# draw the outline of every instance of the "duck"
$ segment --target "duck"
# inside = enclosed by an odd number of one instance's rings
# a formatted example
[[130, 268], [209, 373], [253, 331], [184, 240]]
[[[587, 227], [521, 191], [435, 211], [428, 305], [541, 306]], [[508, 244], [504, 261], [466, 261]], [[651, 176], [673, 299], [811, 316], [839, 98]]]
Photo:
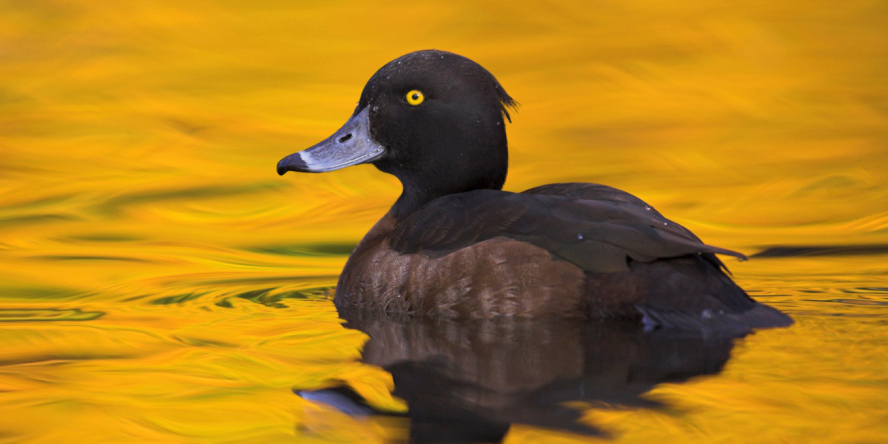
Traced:
[[346, 262], [335, 289], [334, 303], [338, 309], [370, 315], [457, 319], [532, 318], [633, 319], [647, 328], [676, 328], [686, 330], [710, 330], [729, 327], [734, 331], [786, 326], [793, 322], [788, 315], [752, 299], [734, 282], [718, 254], [746, 259], [741, 253], [705, 244], [689, 230], [665, 217], [639, 197], [605, 185], [586, 183], [559, 183], [543, 185], [521, 192], [503, 191], [509, 164], [506, 125], [518, 105], [493, 75], [479, 64], [458, 54], [439, 50], [423, 50], [406, 54], [382, 66], [366, 83], [351, 118], [328, 138], [304, 150], [286, 156], [276, 164], [278, 175], [288, 172], [323, 173], [366, 163], [398, 178], [404, 190], [393, 205], [356, 246]]

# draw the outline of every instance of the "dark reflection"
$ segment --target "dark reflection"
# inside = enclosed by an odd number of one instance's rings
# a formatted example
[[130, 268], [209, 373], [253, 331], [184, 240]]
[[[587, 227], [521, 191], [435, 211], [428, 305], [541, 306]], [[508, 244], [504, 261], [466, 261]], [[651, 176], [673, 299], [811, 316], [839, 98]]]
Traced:
[[[497, 442], [503, 438], [511, 424], [516, 423], [589, 435], [606, 435], [606, 432], [578, 422], [581, 411], [563, 404], [572, 401], [581, 401], [603, 406], [658, 408], [659, 404], [641, 396], [659, 383], [684, 381], [694, 376], [718, 373], [730, 357], [733, 341], [731, 337], [705, 337], [697, 333], [663, 330], [646, 332], [635, 322], [608, 321], [503, 319], [463, 322], [440, 320], [363, 317], [352, 313], [340, 313], [349, 328], [358, 329], [371, 337], [363, 352], [363, 362], [383, 367], [393, 375], [396, 395], [408, 402], [411, 442]], [[377, 414], [349, 389], [340, 388], [298, 393], [307, 399], [325, 403], [352, 415]]]
[[819, 245], [797, 246], [773, 246], [751, 256], [753, 258], [776, 258], [789, 257], [812, 256], [848, 256], [877, 255], [888, 254], [888, 244], [864, 244], [862, 245]]

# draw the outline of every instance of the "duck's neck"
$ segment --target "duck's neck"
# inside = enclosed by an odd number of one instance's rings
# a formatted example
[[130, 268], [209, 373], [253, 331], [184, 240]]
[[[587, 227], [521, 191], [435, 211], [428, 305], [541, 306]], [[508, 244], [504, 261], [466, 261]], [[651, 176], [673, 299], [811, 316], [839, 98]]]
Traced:
[[402, 193], [389, 212], [395, 219], [399, 221], [404, 219], [415, 212], [427, 203], [436, 198], [441, 196], [436, 194], [433, 198], [427, 191], [423, 190], [419, 187], [412, 184], [407, 184], [402, 181], [403, 189]]
[[505, 130], [501, 115], [497, 114], [495, 120], [478, 128], [435, 136], [408, 146], [416, 147], [410, 150], [402, 148], [393, 150], [391, 156], [373, 163], [377, 168], [398, 178], [403, 186], [403, 192], [389, 213], [398, 221], [405, 219], [433, 200], [449, 195], [477, 190], [501, 190], [505, 182], [508, 168], [508, 150]]
[[439, 177], [434, 180], [416, 180], [410, 177], [399, 177], [403, 187], [402, 193], [389, 212], [397, 222], [403, 220], [433, 200], [448, 195], [483, 189], [501, 190], [505, 181], [506, 167], [504, 166], [487, 175], [481, 176], [478, 180], [450, 183], [445, 178]]

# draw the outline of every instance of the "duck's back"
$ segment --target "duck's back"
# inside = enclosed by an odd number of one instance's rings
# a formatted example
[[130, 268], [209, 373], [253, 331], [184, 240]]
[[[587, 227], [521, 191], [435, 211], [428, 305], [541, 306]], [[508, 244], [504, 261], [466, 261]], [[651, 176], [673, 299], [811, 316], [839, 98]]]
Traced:
[[344, 270], [337, 292], [337, 305], [361, 309], [457, 317], [532, 316], [640, 317], [648, 324], [700, 329], [729, 327], [736, 330], [789, 324], [792, 320], [778, 312], [755, 302], [730, 280], [715, 253], [744, 257], [738, 253], [706, 245], [688, 230], [665, 218], [643, 201], [627, 193], [602, 185], [572, 183], [545, 185], [518, 194], [484, 189], [437, 198], [400, 222], [387, 215], [361, 242]]

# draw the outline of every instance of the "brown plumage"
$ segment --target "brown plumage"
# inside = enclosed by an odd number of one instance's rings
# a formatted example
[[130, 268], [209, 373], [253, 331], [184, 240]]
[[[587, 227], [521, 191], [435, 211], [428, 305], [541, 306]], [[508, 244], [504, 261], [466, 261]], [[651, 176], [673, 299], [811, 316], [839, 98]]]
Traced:
[[538, 316], [555, 316], [574, 317], [583, 316], [585, 276], [582, 270], [565, 261], [554, 260], [546, 250], [526, 243], [504, 238], [494, 238], [459, 249], [449, 254], [434, 258], [421, 254], [403, 254], [390, 248], [390, 238], [396, 221], [389, 213], [373, 227], [351, 255], [337, 286], [336, 305], [343, 308], [355, 308], [368, 311], [436, 316], [451, 318], [487, 318], [501, 316], [533, 317]]

